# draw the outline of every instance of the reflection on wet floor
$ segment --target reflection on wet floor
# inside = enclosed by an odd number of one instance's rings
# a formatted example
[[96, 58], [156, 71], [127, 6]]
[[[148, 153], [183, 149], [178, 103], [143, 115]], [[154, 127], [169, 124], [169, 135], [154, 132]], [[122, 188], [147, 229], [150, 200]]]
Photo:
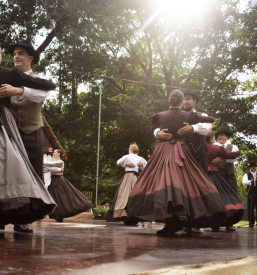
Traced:
[[34, 274], [70, 274], [118, 274], [130, 274], [142, 271], [168, 267], [170, 266], [209, 262], [213, 261], [240, 258], [249, 255], [257, 255], [256, 245], [257, 237], [256, 229], [243, 228], [231, 233], [224, 231], [214, 233], [206, 230], [202, 235], [189, 235], [185, 233], [180, 233], [173, 237], [159, 237], [154, 233], [163, 226], [156, 224], [145, 227], [133, 226], [125, 226], [121, 223], [107, 223], [100, 221], [89, 220], [83, 221], [73, 221], [58, 223], [49, 220], [33, 223], [34, 234], [13, 233], [13, 226], [8, 225], [4, 231], [0, 230], [0, 274], [15, 274], [19, 273]]

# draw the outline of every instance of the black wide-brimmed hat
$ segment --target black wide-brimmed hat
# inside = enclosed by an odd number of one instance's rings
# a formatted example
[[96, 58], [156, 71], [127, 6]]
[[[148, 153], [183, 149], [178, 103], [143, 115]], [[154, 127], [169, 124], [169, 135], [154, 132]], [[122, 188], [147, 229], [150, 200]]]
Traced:
[[187, 95], [188, 94], [192, 96], [194, 100], [195, 98], [196, 102], [197, 104], [199, 100], [199, 99], [198, 95], [193, 91], [188, 89], [184, 91], [183, 90], [184, 95]]
[[215, 134], [215, 139], [217, 139], [218, 135], [218, 134], [223, 133], [228, 136], [229, 139], [232, 135], [230, 132], [225, 129], [222, 129], [218, 130]]
[[252, 161], [254, 162], [250, 162], [249, 165], [249, 167], [252, 167], [257, 166], [256, 163], [257, 162]]
[[37, 64], [38, 63], [40, 59], [39, 54], [34, 48], [31, 43], [28, 42], [23, 40], [19, 43], [12, 45], [11, 44], [8, 48], [8, 52], [13, 55], [13, 53], [16, 47], [21, 47], [25, 48], [29, 55], [34, 57], [34, 64]]

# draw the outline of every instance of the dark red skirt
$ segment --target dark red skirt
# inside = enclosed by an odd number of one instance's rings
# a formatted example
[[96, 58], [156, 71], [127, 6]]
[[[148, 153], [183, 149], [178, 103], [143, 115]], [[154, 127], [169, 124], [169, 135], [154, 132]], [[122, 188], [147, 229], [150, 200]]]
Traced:
[[168, 142], [159, 142], [156, 146], [150, 158], [146, 167], [139, 177], [135, 185], [130, 194], [127, 206], [127, 210], [128, 216], [132, 216], [149, 221], [160, 221], [164, 222], [176, 215], [178, 216], [182, 226], [201, 227], [211, 227], [215, 225], [220, 224], [227, 218], [226, 209], [225, 205], [217, 189], [193, 158], [186, 144], [182, 144], [182, 151], [184, 155], [183, 166], [179, 166], [175, 161], [175, 144]]
[[224, 179], [219, 173], [215, 172], [209, 172], [209, 176], [211, 180], [214, 184], [219, 192], [224, 203], [226, 207], [227, 213], [227, 220], [220, 225], [228, 226], [232, 225], [240, 221], [243, 216], [244, 212], [244, 207], [241, 201], [237, 195], [236, 193]]
[[60, 219], [70, 217], [78, 214], [88, 210], [88, 209], [92, 208], [92, 205], [88, 198], [78, 190], [66, 179], [62, 176], [51, 176], [51, 183], [48, 189], [50, 194], [54, 200], [56, 202], [57, 206], [54, 211], [49, 217], [55, 219]]

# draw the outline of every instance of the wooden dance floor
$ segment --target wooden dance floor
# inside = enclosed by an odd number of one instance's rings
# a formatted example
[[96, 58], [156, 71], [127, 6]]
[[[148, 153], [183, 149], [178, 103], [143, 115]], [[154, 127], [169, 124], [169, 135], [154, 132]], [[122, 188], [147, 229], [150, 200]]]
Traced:
[[[13, 232], [13, 225], [8, 225], [5, 230], [0, 230], [0, 274], [53, 274], [114, 275], [137, 274], [147, 271], [152, 271], [144, 274], [174, 274], [157, 271], [162, 268], [167, 270], [176, 266], [196, 265], [200, 270], [200, 264], [219, 261], [238, 260], [249, 256], [249, 266], [257, 275], [257, 266], [252, 265], [257, 253], [257, 229], [238, 228], [236, 232], [231, 233], [224, 231], [214, 233], [206, 229], [202, 235], [190, 235], [183, 232], [177, 234], [173, 237], [158, 237], [155, 233], [164, 226], [155, 224], [145, 226], [125, 226], [121, 223], [106, 223], [105, 221], [66, 219], [61, 223], [47, 219], [32, 224], [34, 234], [19, 233]], [[237, 267], [234, 268], [233, 274], [237, 274]], [[212, 274], [223, 274], [220, 271]], [[183, 274], [192, 274], [184, 272]]]

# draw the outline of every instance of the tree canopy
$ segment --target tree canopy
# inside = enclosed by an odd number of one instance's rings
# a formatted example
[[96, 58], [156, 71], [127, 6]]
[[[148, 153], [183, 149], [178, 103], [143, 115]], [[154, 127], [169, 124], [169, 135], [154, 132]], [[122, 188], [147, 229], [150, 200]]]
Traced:
[[[99, 82], [104, 86], [102, 100], [100, 167], [100, 199], [111, 198], [124, 170], [116, 166], [116, 161], [126, 153], [130, 142], [136, 141], [140, 147], [140, 155], [147, 159], [151, 154], [156, 141], [150, 130], [152, 114], [168, 109], [167, 95], [176, 87], [183, 89], [189, 88], [197, 92], [201, 99], [196, 109], [216, 117], [214, 129], [225, 128], [234, 133], [233, 141], [237, 144], [243, 153], [240, 159], [240, 164], [247, 168], [246, 161], [257, 160], [256, 141], [256, 72], [257, 6], [255, 0], [249, 0], [245, 8], [239, 0], [215, 0], [195, 3], [197, 9], [203, 8], [202, 14], [196, 14], [196, 10], [188, 11], [186, 4], [181, 12], [176, 14], [175, 4], [166, 6], [167, 1], [145, 0], [118, 1], [114, 0], [47, 0], [1, 0], [0, 5], [0, 40], [3, 49], [23, 39], [31, 41], [37, 48], [42, 57], [39, 65], [35, 66], [35, 71], [47, 73], [58, 85], [56, 97], [48, 99], [44, 106], [44, 115], [67, 153], [68, 157], [65, 172], [66, 177], [81, 190], [93, 191], [96, 177], [97, 132], [99, 101]], [[12, 66], [11, 58], [6, 56], [2, 65]], [[77, 92], [83, 83], [83, 92]], [[252, 77], [242, 80], [249, 73]]]

